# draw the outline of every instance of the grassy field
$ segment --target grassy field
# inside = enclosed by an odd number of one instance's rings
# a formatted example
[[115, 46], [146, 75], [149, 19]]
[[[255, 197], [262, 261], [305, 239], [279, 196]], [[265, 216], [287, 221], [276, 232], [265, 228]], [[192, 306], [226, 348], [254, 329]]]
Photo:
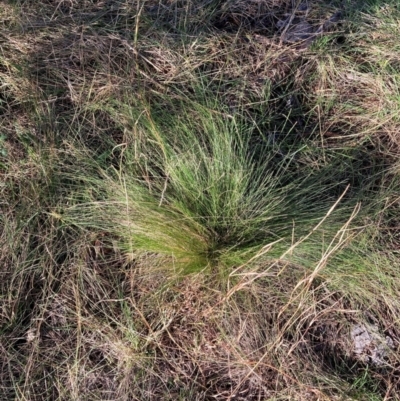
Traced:
[[400, 3], [396, 0], [334, 1], [260, 0], [14, 0], [0, 4], [0, 401], [244, 400], [255, 401], [400, 400]]

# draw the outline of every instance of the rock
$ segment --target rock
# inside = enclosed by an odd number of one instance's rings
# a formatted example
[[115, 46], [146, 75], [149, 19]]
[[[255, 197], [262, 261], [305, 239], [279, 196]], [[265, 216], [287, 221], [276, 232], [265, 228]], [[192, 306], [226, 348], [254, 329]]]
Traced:
[[352, 327], [350, 334], [353, 342], [353, 352], [356, 358], [365, 363], [371, 364], [377, 366], [385, 365], [385, 359], [389, 356], [390, 352], [394, 347], [393, 339], [380, 333], [377, 325], [359, 324]]

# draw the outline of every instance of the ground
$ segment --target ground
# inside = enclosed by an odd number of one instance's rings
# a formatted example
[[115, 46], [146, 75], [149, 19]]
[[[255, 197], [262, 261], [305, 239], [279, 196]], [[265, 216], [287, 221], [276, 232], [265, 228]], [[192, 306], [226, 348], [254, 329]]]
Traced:
[[138, 0], [14, 0], [0, 6], [0, 400], [398, 400], [400, 374], [399, 179], [400, 111], [400, 8], [397, 1], [247, 0], [216, 1]]

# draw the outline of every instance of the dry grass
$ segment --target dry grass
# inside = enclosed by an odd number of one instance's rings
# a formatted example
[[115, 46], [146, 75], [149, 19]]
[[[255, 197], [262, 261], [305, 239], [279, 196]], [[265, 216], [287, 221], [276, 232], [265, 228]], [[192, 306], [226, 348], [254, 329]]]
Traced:
[[[400, 389], [400, 363], [399, 196], [400, 62], [398, 39], [400, 14], [395, 2], [363, 4], [347, 2], [340, 21], [307, 45], [287, 41], [278, 21], [306, 15], [301, 2], [284, 0], [214, 2], [170, 1], [49, 1], [18, 1], [0, 6], [0, 382], [0, 400], [397, 400]], [[276, 231], [243, 242], [237, 227], [242, 227], [248, 237], [257, 232], [243, 223], [224, 228], [224, 238], [235, 238], [238, 244], [223, 243], [223, 251], [210, 253], [210, 231], [218, 240], [218, 215], [212, 228], [204, 224], [210, 216], [190, 215], [194, 221], [182, 223], [177, 217], [195, 210], [196, 196], [187, 204], [171, 199], [171, 183], [167, 170], [162, 170], [160, 143], [178, 146], [178, 127], [191, 117], [195, 133], [205, 125], [223, 127], [222, 121], [240, 121], [244, 133], [251, 129], [255, 161], [260, 164], [267, 159], [283, 188], [288, 209], [274, 219]], [[136, 249], [128, 231], [131, 223], [121, 208], [121, 200], [110, 196], [110, 192], [126, 194], [134, 208], [138, 201], [126, 182], [144, 184], [160, 210], [145, 203], [137, 219], [148, 213], [146, 235], [165, 243]], [[369, 344], [362, 356], [356, 354], [351, 332], [358, 325], [376, 326], [386, 347], [381, 365], [370, 359], [378, 344]], [[316, 29], [342, 6], [312, 0], [307, 22]], [[200, 255], [201, 270], [183, 276], [177, 267]], [[184, 249], [180, 255], [157, 252], [161, 246]], [[203, 149], [212, 164], [212, 146], [204, 140]], [[209, 107], [204, 115], [189, 104]], [[155, 132], [169, 140], [156, 142]], [[326, 209], [315, 209], [326, 200]]]

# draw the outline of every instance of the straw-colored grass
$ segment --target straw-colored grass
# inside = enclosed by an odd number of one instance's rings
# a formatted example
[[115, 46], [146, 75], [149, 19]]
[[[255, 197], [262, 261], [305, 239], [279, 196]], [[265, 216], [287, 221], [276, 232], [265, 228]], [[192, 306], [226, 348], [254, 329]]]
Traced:
[[[400, 282], [399, 188], [400, 68], [398, 37], [400, 12], [396, 1], [338, 2], [275, 0], [214, 2], [210, 1], [15, 1], [0, 6], [0, 370], [0, 400], [399, 400]], [[318, 34], [297, 43], [299, 21]], [[341, 18], [327, 23], [338, 10]]]

